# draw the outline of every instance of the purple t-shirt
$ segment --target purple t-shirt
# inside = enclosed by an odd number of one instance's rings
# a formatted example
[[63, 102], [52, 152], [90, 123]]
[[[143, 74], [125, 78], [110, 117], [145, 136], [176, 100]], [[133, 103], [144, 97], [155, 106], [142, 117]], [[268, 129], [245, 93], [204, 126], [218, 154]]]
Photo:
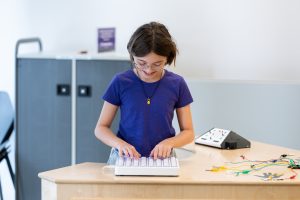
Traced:
[[[103, 100], [120, 107], [121, 114], [117, 136], [135, 147], [138, 152], [143, 156], [149, 156], [151, 151], [158, 143], [167, 138], [175, 136], [175, 131], [172, 125], [174, 110], [177, 108], [183, 107], [193, 102], [191, 94], [184, 79], [180, 76], [166, 70], [164, 76], [158, 81], [153, 83], [149, 83], [141, 81], [132, 70], [129, 70], [115, 75], [103, 96]], [[147, 97], [153, 94], [150, 105], [147, 104]]]

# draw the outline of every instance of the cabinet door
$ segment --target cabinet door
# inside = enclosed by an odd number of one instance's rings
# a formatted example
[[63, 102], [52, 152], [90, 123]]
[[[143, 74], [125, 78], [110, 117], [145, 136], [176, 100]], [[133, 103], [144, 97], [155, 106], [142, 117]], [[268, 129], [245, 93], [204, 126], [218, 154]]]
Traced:
[[[77, 130], [76, 139], [76, 163], [87, 162], [106, 162], [110, 152], [110, 147], [104, 144], [97, 139], [94, 134], [94, 130], [103, 104], [102, 96], [113, 76], [117, 73], [128, 69], [132, 66], [129, 61], [103, 60], [79, 60], [76, 64], [77, 69], [76, 73], [77, 77], [77, 88], [84, 86], [83, 88], [90, 88], [90, 92], [89, 96], [77, 96], [76, 103], [76, 132]], [[112, 125], [112, 130], [116, 133], [118, 129], [119, 115], [118, 113]]]
[[[37, 173], [44, 171], [66, 166], [71, 164], [71, 96], [66, 94], [65, 85], [71, 86], [71, 61], [66, 60], [44, 59], [19, 59], [17, 66], [17, 137], [16, 150], [17, 172], [17, 200], [41, 200], [41, 183]], [[62, 86], [61, 91], [62, 95], [57, 95], [57, 88], [60, 84]]]

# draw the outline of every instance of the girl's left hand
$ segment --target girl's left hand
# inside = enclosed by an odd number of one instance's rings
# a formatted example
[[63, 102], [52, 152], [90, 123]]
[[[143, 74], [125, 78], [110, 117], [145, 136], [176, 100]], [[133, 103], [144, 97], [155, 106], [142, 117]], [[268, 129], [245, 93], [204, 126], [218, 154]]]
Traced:
[[169, 157], [172, 151], [173, 146], [169, 140], [167, 139], [165, 139], [155, 146], [153, 150], [151, 151], [150, 156], [151, 157], [155, 158], [154, 159], [155, 161], [158, 157], [159, 158], [163, 159]]

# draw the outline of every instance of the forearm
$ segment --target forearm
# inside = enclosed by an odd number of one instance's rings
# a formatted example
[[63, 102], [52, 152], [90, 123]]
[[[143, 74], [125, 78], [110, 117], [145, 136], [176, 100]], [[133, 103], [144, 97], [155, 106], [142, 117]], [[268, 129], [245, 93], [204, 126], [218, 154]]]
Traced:
[[194, 130], [184, 130], [182, 131], [175, 136], [171, 138], [169, 138], [167, 139], [174, 148], [181, 147], [192, 142], [194, 139]]
[[181, 147], [193, 141], [194, 139], [194, 132], [193, 130], [185, 129], [175, 136], [164, 140], [157, 144], [151, 152], [150, 155], [154, 157], [154, 159], [161, 158], [165, 158], [169, 156], [170, 156], [173, 147], [174, 148]]
[[107, 145], [112, 147], [117, 148], [120, 142], [122, 142], [122, 140], [115, 135], [109, 127], [101, 126], [97, 126], [95, 130], [95, 136], [101, 141]]
[[140, 156], [139, 152], [136, 151], [135, 147], [130, 144], [119, 138], [113, 133], [109, 127], [103, 126], [97, 126], [95, 130], [95, 136], [105, 144], [115, 148], [118, 149], [119, 155], [119, 156], [123, 156], [123, 155], [132, 157], [139, 158]]

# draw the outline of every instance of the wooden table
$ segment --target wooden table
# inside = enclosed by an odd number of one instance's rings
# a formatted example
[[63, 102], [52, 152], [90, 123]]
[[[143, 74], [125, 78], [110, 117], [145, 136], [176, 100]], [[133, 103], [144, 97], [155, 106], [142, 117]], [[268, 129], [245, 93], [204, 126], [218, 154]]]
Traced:
[[127, 199], [207, 199], [212, 200], [231, 199], [247, 199], [251, 200], [260, 199], [276, 200], [291, 199], [300, 199], [300, 170], [294, 170], [299, 174], [295, 179], [279, 180], [271, 180], [267, 181], [254, 175], [261, 175], [265, 172], [278, 173], [284, 173], [284, 177], [289, 177], [294, 174], [285, 166], [271, 166], [258, 171], [247, 174], [234, 175], [225, 171], [221, 172], [212, 172], [207, 170], [212, 169], [212, 166], [221, 166], [228, 162], [239, 162], [244, 161], [241, 155], [250, 160], [264, 160], [277, 159], [283, 154], [293, 155], [292, 158], [300, 159], [300, 151], [257, 142], [252, 141], [252, 147], [248, 149], [230, 150], [222, 150], [205, 146], [195, 145], [195, 153], [189, 157], [180, 160], [180, 177], [145, 177], [115, 176], [112, 168], [110, 168], [103, 163], [85, 163], [40, 173], [39, 176], [42, 180], [42, 200], [81, 200], [86, 199], [91, 200], [114, 199], [120, 200]]

